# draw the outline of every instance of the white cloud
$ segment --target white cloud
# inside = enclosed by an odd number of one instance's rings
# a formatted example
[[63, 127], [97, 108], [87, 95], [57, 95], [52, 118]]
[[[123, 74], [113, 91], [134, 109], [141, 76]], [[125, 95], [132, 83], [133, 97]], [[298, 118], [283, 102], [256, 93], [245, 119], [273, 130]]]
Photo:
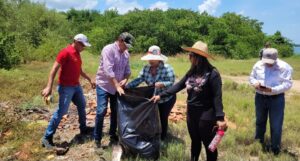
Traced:
[[201, 13], [205, 11], [210, 14], [214, 14], [216, 11], [217, 7], [221, 4], [221, 0], [205, 0], [203, 3], [198, 6], [199, 12]]
[[242, 11], [238, 12], [239, 15], [245, 15], [245, 11], [244, 10], [240, 10]]
[[98, 4], [98, 0], [30, 0], [34, 2], [45, 3], [48, 8], [55, 9], [62, 11], [66, 11], [70, 9], [70, 8], [81, 9], [96, 9], [96, 8]]
[[157, 1], [157, 2], [153, 4], [150, 6], [150, 10], [159, 9], [164, 11], [168, 10], [169, 7], [168, 6], [167, 2]]
[[113, 9], [117, 10], [119, 14], [124, 14], [131, 10], [134, 10], [135, 8], [143, 10], [143, 6], [139, 5], [137, 1], [133, 1], [129, 2], [125, 0], [106, 0], [106, 4], [108, 5], [110, 10]]

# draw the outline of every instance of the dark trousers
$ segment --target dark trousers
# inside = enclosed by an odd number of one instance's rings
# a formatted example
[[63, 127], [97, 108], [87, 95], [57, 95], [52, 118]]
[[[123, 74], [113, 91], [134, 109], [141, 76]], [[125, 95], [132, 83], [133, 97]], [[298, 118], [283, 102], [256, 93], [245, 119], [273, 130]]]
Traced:
[[200, 118], [201, 110], [189, 109], [188, 107], [187, 118], [187, 123], [189, 134], [191, 138], [191, 161], [198, 161], [201, 150], [202, 143], [203, 143], [205, 148], [207, 157], [207, 161], [216, 161], [217, 159], [218, 153], [217, 149], [213, 152], [211, 152], [208, 148], [209, 145], [216, 133], [214, 126], [216, 125], [216, 121], [201, 120]]
[[256, 93], [255, 99], [256, 113], [256, 128], [255, 139], [259, 139], [261, 143], [264, 143], [264, 137], [266, 130], [266, 126], [268, 117], [269, 115], [269, 121], [270, 125], [272, 150], [276, 150], [280, 149], [281, 138], [282, 134], [282, 128], [284, 116], [284, 112], [285, 102], [284, 94], [281, 94], [273, 96], [268, 96]]
[[161, 136], [161, 140], [164, 140], [166, 138], [168, 127], [168, 117], [176, 101], [176, 95], [174, 95], [171, 99], [166, 102], [162, 103], [160, 103], [158, 104], [160, 117], [162, 131]]

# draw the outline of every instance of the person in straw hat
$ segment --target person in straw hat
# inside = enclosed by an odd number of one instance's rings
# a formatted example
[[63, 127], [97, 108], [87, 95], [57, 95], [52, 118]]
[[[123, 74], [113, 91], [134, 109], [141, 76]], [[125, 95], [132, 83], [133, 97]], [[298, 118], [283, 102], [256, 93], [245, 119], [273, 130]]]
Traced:
[[203, 142], [206, 152], [208, 161], [212, 161], [217, 160], [218, 153], [217, 150], [211, 152], [208, 148], [209, 145], [216, 133], [217, 128], [214, 128], [216, 124], [220, 130], [225, 130], [227, 127], [226, 123], [224, 120], [224, 116], [222, 100], [222, 84], [220, 75], [216, 68], [210, 64], [207, 58], [213, 58], [208, 52], [207, 44], [201, 41], [197, 41], [192, 47], [183, 47], [183, 51], [184, 50], [189, 52], [189, 57], [191, 64], [190, 68], [182, 79], [177, 83], [173, 86], [164, 91], [160, 94], [150, 99], [156, 102], [160, 100], [167, 96], [173, 95], [186, 87], [188, 96], [187, 99], [187, 120], [188, 130], [192, 141], [191, 146], [191, 161], [198, 161], [199, 156], [201, 151], [201, 143]]
[[[141, 71], [140, 70], [139, 76], [129, 83], [128, 83], [126, 87], [129, 88], [133, 88], [144, 82], [149, 86], [155, 86], [155, 95], [156, 95], [160, 94], [171, 86], [172, 86], [175, 80], [175, 77], [173, 69], [170, 65], [166, 63], [168, 59], [166, 56], [161, 53], [160, 47], [154, 45], [149, 48], [147, 54], [140, 59], [149, 62], [149, 64], [145, 65]], [[159, 101], [158, 102], [162, 131], [161, 136], [161, 140], [165, 140], [166, 136], [167, 136], [168, 122], [168, 117], [170, 113], [172, 108], [176, 101], [176, 94], [172, 94], [167, 97], [164, 98]]]

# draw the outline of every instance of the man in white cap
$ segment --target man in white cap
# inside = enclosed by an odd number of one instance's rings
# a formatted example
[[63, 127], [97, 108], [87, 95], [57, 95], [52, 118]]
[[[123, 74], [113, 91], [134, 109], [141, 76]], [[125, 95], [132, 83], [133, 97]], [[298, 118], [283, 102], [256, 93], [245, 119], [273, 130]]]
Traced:
[[[282, 134], [282, 129], [284, 114], [285, 101], [284, 92], [288, 90], [292, 87], [292, 74], [293, 70], [291, 66], [282, 60], [278, 59], [278, 53], [277, 49], [273, 48], [267, 48], [263, 50], [262, 59], [255, 64], [252, 71], [249, 79], [250, 83], [256, 90], [255, 100], [256, 114], [256, 126], [255, 139], [259, 140], [261, 144], [267, 148], [271, 148], [272, 152], [276, 155], [278, 155], [280, 151], [281, 138]], [[269, 114], [271, 133], [271, 146], [265, 146], [264, 143], [264, 137], [266, 130], [266, 125]]]
[[87, 74], [81, 69], [82, 63], [80, 53], [86, 47], [91, 46], [87, 38], [84, 34], [77, 34], [74, 38], [73, 43], [69, 45], [65, 48], [61, 50], [58, 54], [50, 72], [47, 85], [42, 91], [42, 96], [46, 98], [52, 93], [53, 82], [56, 75], [57, 71], [59, 71], [58, 82], [58, 89], [59, 97], [58, 108], [54, 113], [45, 132], [44, 136], [42, 140], [42, 145], [47, 148], [54, 148], [53, 138], [53, 134], [54, 135], [63, 115], [67, 113], [70, 102], [72, 101], [77, 107], [79, 117], [80, 129], [81, 134], [87, 134], [86, 119], [86, 115], [85, 108], [86, 104], [82, 89], [79, 80], [80, 76], [88, 80], [92, 87], [95, 88], [95, 84]]

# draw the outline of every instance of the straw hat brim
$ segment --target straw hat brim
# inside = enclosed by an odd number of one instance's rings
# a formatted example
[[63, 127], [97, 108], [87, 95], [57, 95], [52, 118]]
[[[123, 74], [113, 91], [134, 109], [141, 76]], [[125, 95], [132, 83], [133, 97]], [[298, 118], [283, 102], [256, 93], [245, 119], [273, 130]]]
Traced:
[[140, 59], [143, 60], [147, 61], [152, 60], [157, 60], [165, 62], [167, 62], [168, 58], [165, 56], [161, 54], [162, 55], [156, 55], [148, 54], [144, 56]]
[[181, 47], [182, 49], [189, 52], [193, 52], [194, 53], [202, 56], [207, 58], [211, 58], [211, 59], [215, 60], [215, 58], [209, 54], [201, 50], [193, 48], [194, 47]]

